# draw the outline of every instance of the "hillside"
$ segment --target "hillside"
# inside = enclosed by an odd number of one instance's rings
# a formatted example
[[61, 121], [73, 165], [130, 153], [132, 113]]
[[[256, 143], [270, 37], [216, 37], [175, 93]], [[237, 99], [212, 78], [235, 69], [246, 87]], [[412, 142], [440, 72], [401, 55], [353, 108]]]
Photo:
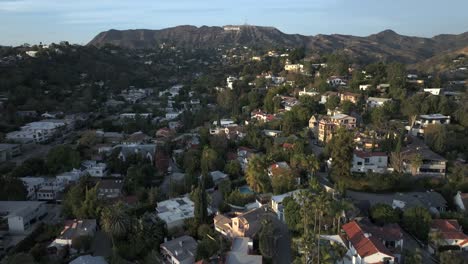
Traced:
[[468, 46], [468, 32], [457, 35], [442, 34], [431, 38], [414, 37], [400, 35], [390, 29], [365, 37], [338, 34], [326, 35], [307, 36], [296, 34], [286, 34], [273, 27], [247, 26], [232, 26], [226, 30], [222, 27], [212, 27], [178, 26], [159, 30], [111, 30], [99, 33], [88, 45], [99, 47], [109, 44], [132, 49], [154, 48], [163, 43], [183, 47], [204, 48], [217, 47], [221, 45], [227, 46], [240, 45], [244, 46], [275, 47], [306, 47], [308, 52], [321, 54], [341, 51], [356, 59], [364, 61], [381, 61], [394, 60], [406, 63], [414, 63], [431, 58], [439, 53], [455, 50]]

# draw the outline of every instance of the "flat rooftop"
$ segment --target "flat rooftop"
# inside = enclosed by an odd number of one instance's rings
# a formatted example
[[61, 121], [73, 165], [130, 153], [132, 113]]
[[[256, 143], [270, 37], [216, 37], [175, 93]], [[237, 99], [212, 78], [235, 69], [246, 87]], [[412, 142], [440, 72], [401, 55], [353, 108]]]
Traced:
[[43, 204], [45, 204], [45, 202], [33, 201], [0, 201], [0, 217], [3, 217], [7, 218], [15, 216], [25, 216], [29, 211], [33, 211], [37, 208]]

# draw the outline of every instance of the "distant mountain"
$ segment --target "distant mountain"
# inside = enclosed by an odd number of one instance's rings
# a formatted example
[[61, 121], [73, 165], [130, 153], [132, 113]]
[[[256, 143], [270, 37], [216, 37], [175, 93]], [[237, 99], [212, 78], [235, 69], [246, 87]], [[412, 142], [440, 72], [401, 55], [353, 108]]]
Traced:
[[111, 30], [100, 33], [88, 44], [101, 47], [107, 44], [111, 44], [126, 48], [134, 49], [153, 48], [163, 43], [184, 47], [200, 48], [235, 45], [269, 47], [305, 47], [309, 52], [321, 54], [339, 51], [345, 52], [351, 57], [366, 61], [395, 60], [407, 63], [415, 63], [432, 57], [440, 53], [459, 49], [468, 46], [468, 32], [457, 35], [439, 35], [432, 38], [413, 37], [400, 35], [390, 29], [365, 37], [338, 34], [326, 35], [307, 36], [296, 34], [286, 34], [275, 28], [269, 27], [249, 26], [200, 27], [190, 26], [180, 26], [158, 30]]

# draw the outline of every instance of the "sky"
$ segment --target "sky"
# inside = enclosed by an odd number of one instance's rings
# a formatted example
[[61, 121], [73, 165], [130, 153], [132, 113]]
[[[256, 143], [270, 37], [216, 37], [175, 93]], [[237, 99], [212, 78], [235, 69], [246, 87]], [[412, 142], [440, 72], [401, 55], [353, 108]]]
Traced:
[[468, 31], [468, 0], [462, 0], [75, 0], [0, 0], [0, 45], [19, 45], [25, 43], [32, 44], [58, 42], [63, 40], [84, 45], [100, 32], [112, 29], [158, 29], [180, 25], [215, 26], [246, 24], [276, 27], [286, 33], [296, 33], [305, 35], [328, 34], [336, 33], [364, 36], [390, 29], [405, 35], [431, 37], [438, 34], [458, 34]]

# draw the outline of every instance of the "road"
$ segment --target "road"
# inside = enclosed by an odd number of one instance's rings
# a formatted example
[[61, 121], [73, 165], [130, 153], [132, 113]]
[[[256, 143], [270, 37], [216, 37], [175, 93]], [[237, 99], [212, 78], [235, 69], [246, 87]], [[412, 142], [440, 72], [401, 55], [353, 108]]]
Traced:
[[425, 246], [421, 246], [412, 236], [405, 231], [403, 229], [403, 233], [404, 239], [403, 248], [413, 253], [418, 249], [420, 250], [422, 258], [422, 263], [429, 264], [435, 264], [439, 263], [438, 261], [434, 259]]

